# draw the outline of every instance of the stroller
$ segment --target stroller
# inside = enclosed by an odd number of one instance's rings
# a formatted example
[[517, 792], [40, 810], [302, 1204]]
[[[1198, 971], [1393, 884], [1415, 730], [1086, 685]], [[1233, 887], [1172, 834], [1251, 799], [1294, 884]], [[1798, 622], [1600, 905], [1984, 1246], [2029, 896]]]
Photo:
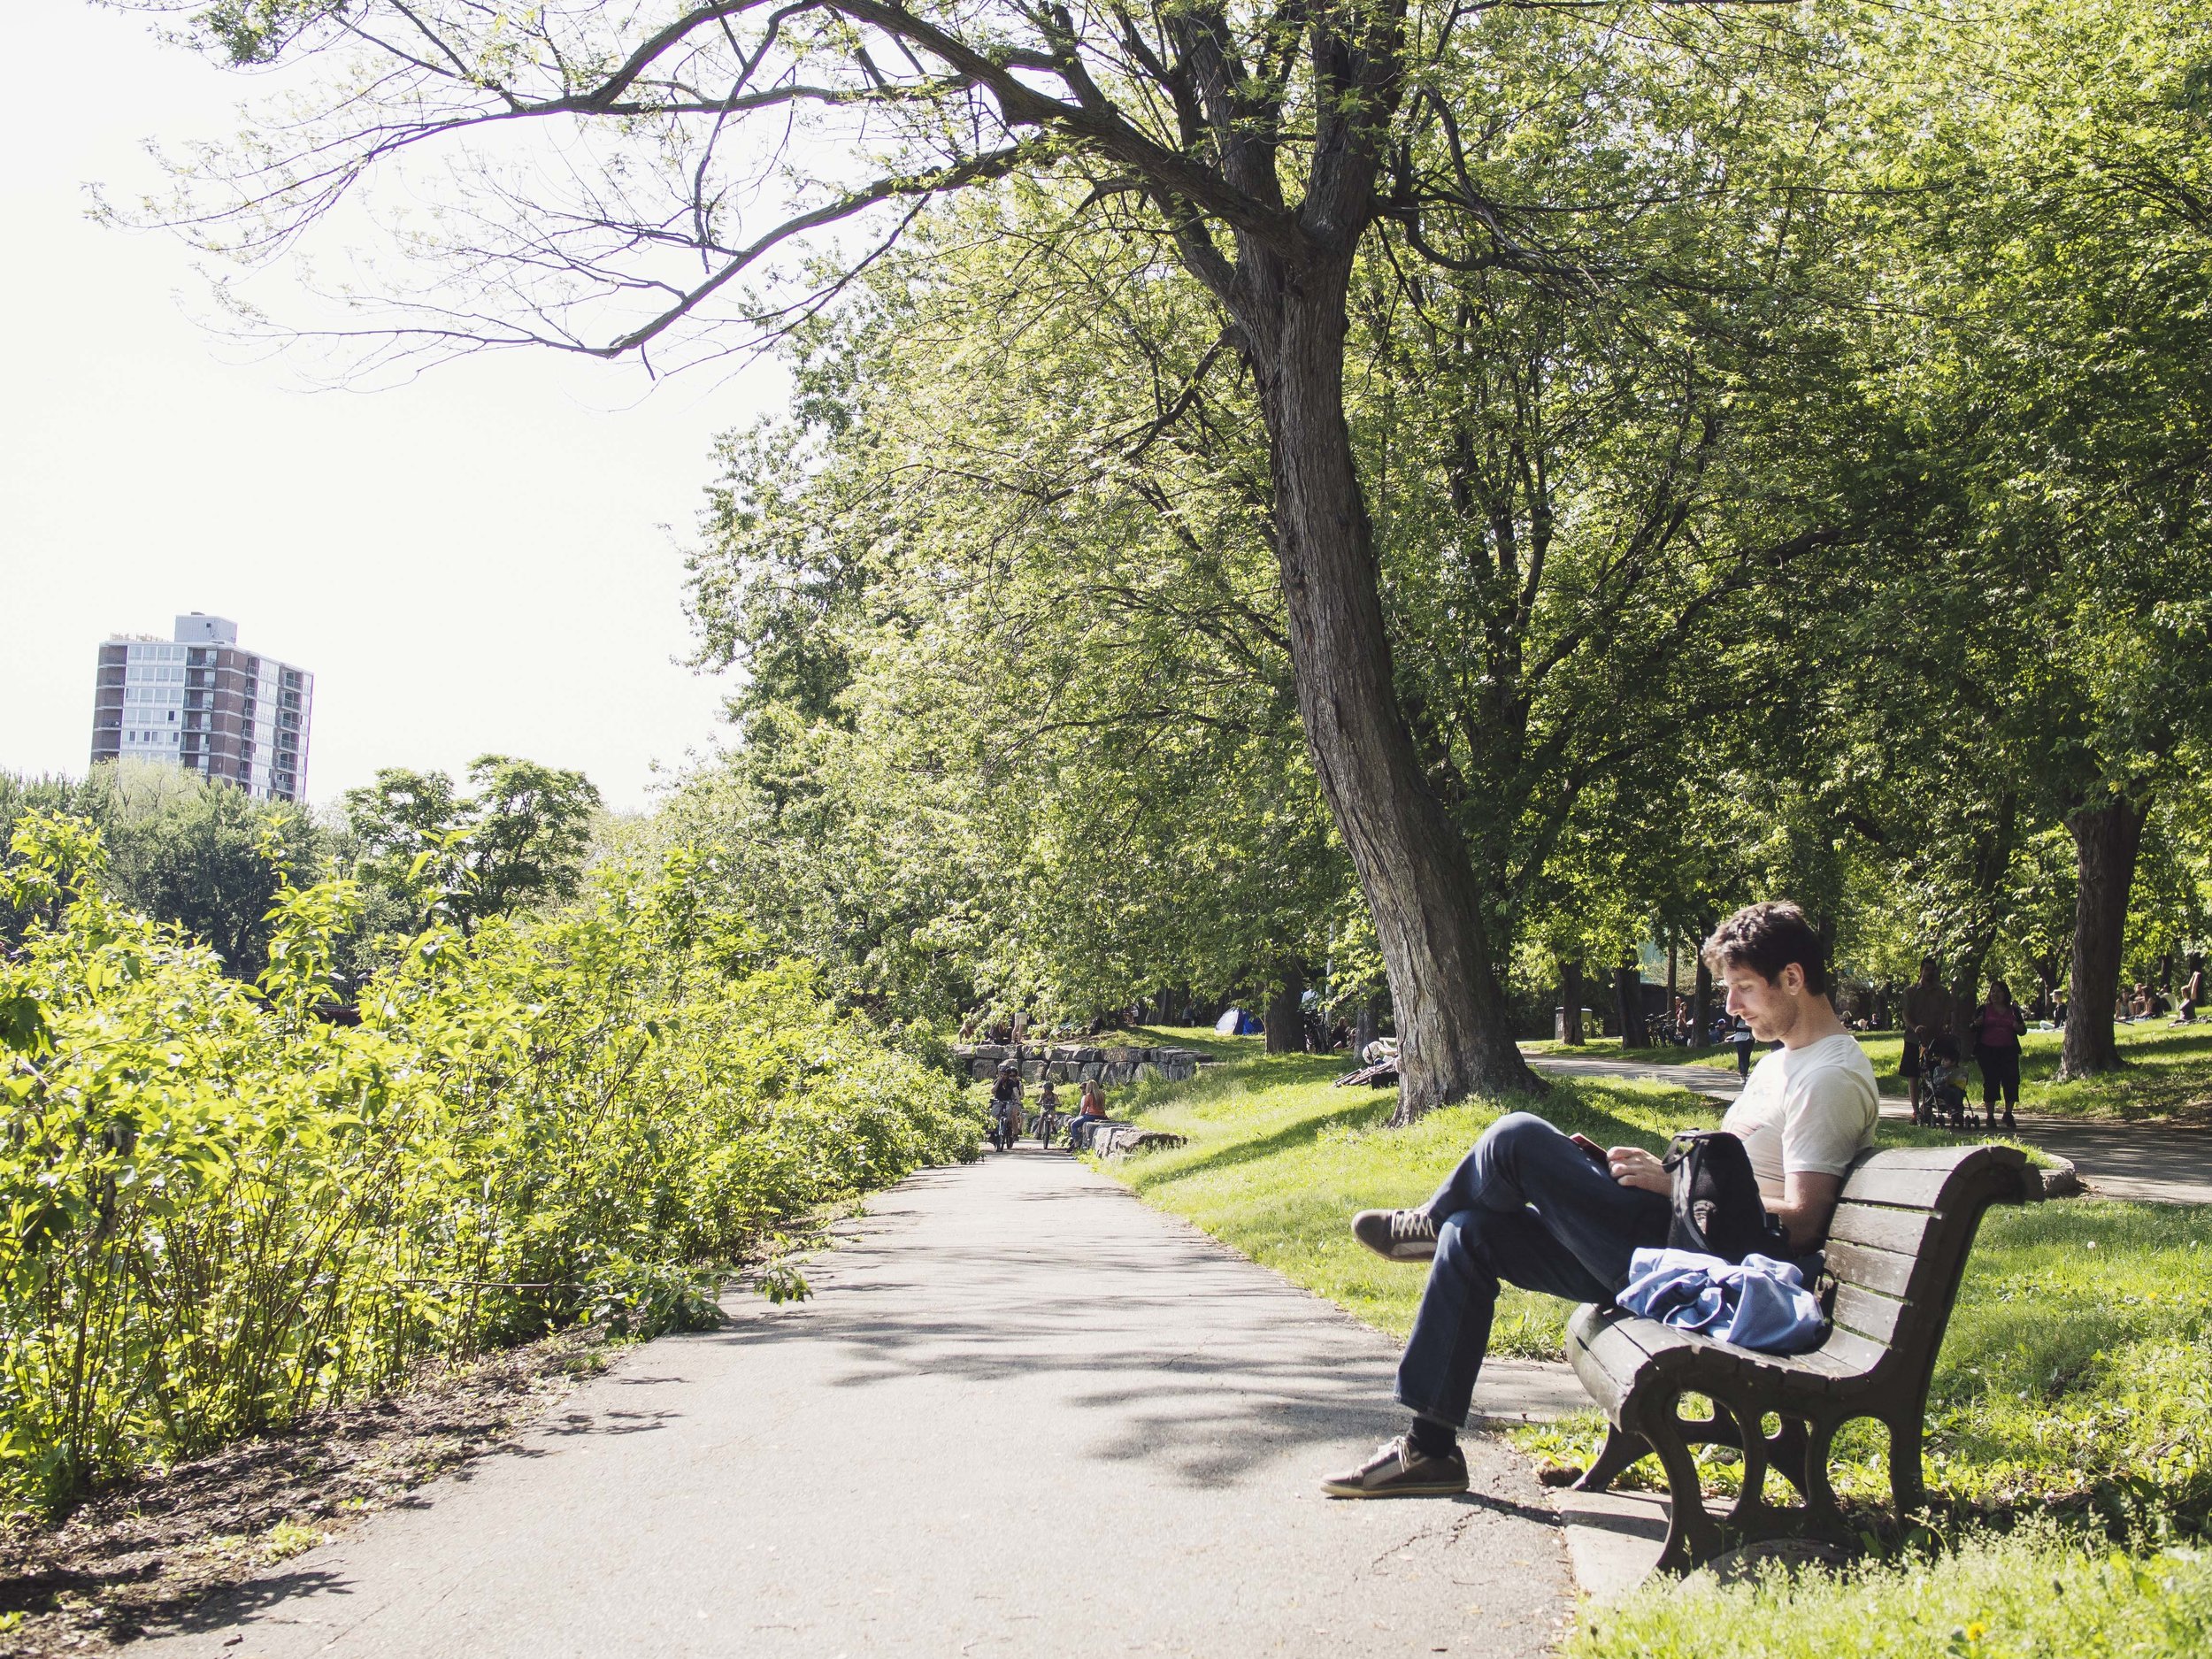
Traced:
[[1946, 1126], [1962, 1133], [1967, 1127], [1967, 1090], [1963, 1082], [1964, 1068], [1955, 1039], [1947, 1033], [1930, 1041], [1924, 1055], [1920, 1111], [1916, 1120], [1930, 1126]]

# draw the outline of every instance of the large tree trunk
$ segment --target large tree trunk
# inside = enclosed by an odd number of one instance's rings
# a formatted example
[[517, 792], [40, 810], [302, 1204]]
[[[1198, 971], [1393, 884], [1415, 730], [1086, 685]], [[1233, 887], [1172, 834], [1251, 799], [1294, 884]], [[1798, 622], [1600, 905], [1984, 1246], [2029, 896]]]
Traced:
[[1995, 819], [1985, 833], [1977, 837], [1970, 880], [1969, 924], [1955, 963], [1951, 987], [1958, 1031], [1962, 1037], [1970, 1023], [1971, 1013], [1982, 1003], [1982, 972], [1996, 940], [2001, 892], [2010, 867], [2016, 837], [2016, 796], [2008, 788], [1997, 797]]
[[1582, 1046], [1586, 1041], [1582, 1019], [1582, 1000], [1585, 993], [1581, 963], [1578, 960], [1561, 961], [1559, 971], [1563, 1004], [1560, 1040], [1569, 1045]]
[[1376, 551], [1343, 412], [1343, 346], [1351, 257], [1348, 242], [1340, 254], [1284, 260], [1278, 268], [1282, 284], [1264, 338], [1248, 339], [1271, 445], [1278, 553], [1302, 724], [1315, 771], [1363, 886], [1386, 968], [1400, 1043], [1400, 1124], [1471, 1094], [1536, 1094], [1543, 1088], [1518, 1053], [1480, 895], [1464, 845], [1424, 772], [1396, 698], [1394, 668], [1379, 597]]
[[1352, 1053], [1356, 1056], [1363, 1056], [1365, 1049], [1379, 1037], [1383, 999], [1379, 993], [1371, 993], [1361, 999], [1352, 1032]]
[[2062, 1043], [2060, 1078], [2078, 1079], [2121, 1066], [2114, 1034], [2114, 1003], [2117, 987], [2128, 902], [2148, 803], [2120, 796], [2075, 811], [2067, 821], [2077, 849], [2078, 876], [2070, 980], [2070, 1001]]
[[1618, 965], [1615, 971], [1615, 994], [1620, 1040], [1624, 1049], [1645, 1046], [1648, 1039], [1644, 1013], [1643, 983], [1638, 968], [1633, 963]]
[[1303, 1053], [1306, 1048], [1302, 1004], [1305, 979], [1303, 964], [1293, 958], [1279, 963], [1265, 1015], [1265, 1051], [1270, 1054]]
[[1709, 1041], [1708, 1033], [1713, 1013], [1714, 979], [1701, 951], [1697, 956], [1693, 1005], [1694, 1043], [1698, 1046], [1704, 1046]]

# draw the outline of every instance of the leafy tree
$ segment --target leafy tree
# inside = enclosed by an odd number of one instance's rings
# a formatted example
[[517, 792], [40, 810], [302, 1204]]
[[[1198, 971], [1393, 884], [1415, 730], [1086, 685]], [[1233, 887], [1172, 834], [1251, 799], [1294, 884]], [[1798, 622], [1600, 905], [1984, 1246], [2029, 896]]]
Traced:
[[[232, 977], [251, 980], [266, 967], [272, 912], [285, 870], [311, 874], [323, 856], [323, 835], [304, 812], [288, 803], [256, 801], [241, 789], [171, 766], [128, 762], [96, 766], [83, 780], [0, 779], [0, 837], [28, 811], [75, 816], [99, 828], [104, 846], [105, 885], [117, 902], [157, 920], [177, 924], [208, 945]], [[7, 938], [19, 941], [27, 917], [0, 915]]]
[[[230, 252], [282, 248], [364, 182], [403, 176], [455, 208], [408, 245], [444, 263], [382, 336], [399, 353], [526, 343], [599, 355], [718, 356], [843, 291], [936, 196], [1005, 178], [1072, 180], [1080, 211], [1125, 225], [1203, 293], [1225, 349], [1240, 366], [1265, 443], [1268, 511], [1300, 713], [1316, 776], [1368, 901], [1404, 1035], [1405, 1105], [1415, 1111], [1471, 1090], [1534, 1087], [1513, 1045], [1497, 970], [1508, 943], [1405, 706], [1379, 573], [1381, 551], [1348, 406], [1345, 357], [1350, 296], [1362, 260], [1386, 226], [1393, 258], [1463, 274], [1492, 270], [1572, 290], [1609, 273], [1697, 255], [1697, 217], [1653, 210], [1731, 196], [1732, 134], [1789, 129], [1755, 95], [1825, 39], [1786, 11], [1754, 4], [1472, 8], [1367, 0], [1321, 8], [1230, 6], [955, 9], [920, 0], [826, 0], [797, 10], [715, 1], [655, 13], [600, 2], [517, 12], [461, 0], [216, 0], [192, 13], [201, 39], [235, 65], [262, 66], [342, 44], [357, 63], [323, 83], [320, 107], [209, 166], [218, 173], [174, 218]], [[529, 128], [556, 134], [560, 159], [541, 169], [509, 165]], [[1663, 219], [1669, 229], [1620, 255], [1609, 242]], [[755, 134], [766, 127], [787, 164], [763, 172]], [[1787, 225], [1815, 196], [1802, 194], [1758, 222]], [[1714, 290], [1707, 272], [1673, 281], [1678, 296]]]
[[470, 763], [466, 794], [446, 773], [380, 769], [373, 783], [345, 792], [342, 808], [359, 874], [373, 888], [408, 898], [419, 926], [437, 909], [469, 933], [486, 918], [576, 895], [601, 795], [582, 773], [488, 753]]
[[[703, 661], [745, 667], [732, 771], [779, 830], [744, 838], [735, 863], [814, 916], [794, 924], [863, 996], [903, 995], [919, 983], [900, 933], [928, 941], [940, 974], [968, 995], [1081, 1019], [1171, 988], [1205, 996], [1275, 982], [1295, 993], [1316, 964], [1347, 875], [1304, 759], [1267, 541], [1255, 533], [1263, 470], [1187, 287], [1097, 269], [1087, 307], [1053, 290], [1084, 273], [996, 256], [981, 228], [909, 282], [904, 265], [801, 364], [798, 421], [727, 442], [726, 472], [693, 572]], [[911, 823], [934, 830], [899, 877], [876, 880]], [[787, 863], [771, 850], [787, 838], [815, 849], [824, 835], [844, 851]], [[979, 386], [956, 372], [979, 358], [1008, 365]]]
[[[90, 820], [108, 803], [105, 793], [84, 780], [53, 775], [33, 777], [0, 772], [0, 858], [4, 858], [17, 823], [35, 815]], [[61, 911], [50, 905], [42, 908], [17, 904], [5, 887], [0, 887], [0, 944], [19, 946], [34, 920], [58, 926]]]
[[[1891, 322], [1870, 366], [1896, 415], [1891, 465], [1939, 481], [1943, 512], [1887, 529], [1897, 565], [1916, 565], [1920, 580], [1888, 588], [1885, 632], [1901, 624], [1909, 599], [1954, 626], [1953, 645], [1994, 657], [1978, 679], [1976, 787], [2017, 803], [2012, 841], [2063, 824], [2078, 864], [2063, 1071], [2075, 1077], [2118, 1065], [2110, 1021], [2141, 837], [2152, 808], [2187, 774], [2212, 716], [2212, 679], [2203, 672], [2212, 615], [2202, 585], [2212, 347], [2200, 292], [2208, 236], [2203, 45], [2210, 14], [2200, 5], [2153, 8], [2111, 0], [2039, 0], [1960, 24], [1901, 19], [1869, 194], [1888, 226], [1893, 258], [1869, 298]], [[1984, 874], [2009, 867], [1993, 846]]]

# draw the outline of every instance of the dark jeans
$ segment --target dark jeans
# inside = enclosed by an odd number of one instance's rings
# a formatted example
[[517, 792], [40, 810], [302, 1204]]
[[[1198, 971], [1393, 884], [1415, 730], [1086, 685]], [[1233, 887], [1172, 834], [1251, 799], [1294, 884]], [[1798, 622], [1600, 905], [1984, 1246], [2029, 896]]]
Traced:
[[1502, 1282], [1577, 1301], [1608, 1302], [1625, 1284], [1633, 1249], [1665, 1244], [1671, 1209], [1667, 1196], [1622, 1186], [1548, 1122], [1529, 1113], [1507, 1115], [1487, 1130], [1425, 1209], [1439, 1224], [1438, 1248], [1397, 1378], [1395, 1398], [1419, 1416], [1455, 1428], [1463, 1425], [1486, 1348]]
[[1734, 1043], [1740, 1077], [1747, 1079], [1751, 1067], [1754, 1044], [1749, 1040]]
[[1994, 1048], [1984, 1047], [1978, 1055], [1982, 1079], [1985, 1113], [1993, 1111], [2001, 1090], [2008, 1112], [2019, 1104], [2021, 1050], [2017, 1047]]

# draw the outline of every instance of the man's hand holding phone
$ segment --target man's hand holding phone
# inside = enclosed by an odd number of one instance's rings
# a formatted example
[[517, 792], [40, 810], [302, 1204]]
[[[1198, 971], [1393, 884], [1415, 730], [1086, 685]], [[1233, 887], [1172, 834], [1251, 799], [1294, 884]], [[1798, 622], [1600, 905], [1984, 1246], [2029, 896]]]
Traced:
[[1640, 1148], [1615, 1146], [1607, 1152], [1608, 1171], [1621, 1185], [1663, 1194], [1671, 1193], [1672, 1179], [1661, 1160], [1655, 1155]]
[[1645, 1149], [1631, 1147], [1601, 1148], [1592, 1138], [1574, 1132], [1568, 1138], [1600, 1168], [1604, 1170], [1623, 1185], [1663, 1194], [1671, 1192], [1671, 1179], [1661, 1161]]

